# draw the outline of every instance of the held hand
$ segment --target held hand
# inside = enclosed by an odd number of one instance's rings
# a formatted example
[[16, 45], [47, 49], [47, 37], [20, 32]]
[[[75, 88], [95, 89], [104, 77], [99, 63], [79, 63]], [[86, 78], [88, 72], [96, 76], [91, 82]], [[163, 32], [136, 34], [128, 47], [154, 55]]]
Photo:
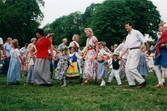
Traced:
[[72, 63], [70, 64], [73, 68], [74, 67]]
[[165, 46], [165, 44], [162, 44], [158, 47], [162, 47], [161, 48]]
[[95, 60], [97, 57], [97, 55], [95, 55], [94, 58]]
[[121, 54], [118, 58], [119, 59], [121, 60], [122, 58]]
[[24, 61], [23, 63], [22, 61], [22, 65], [25, 65]]

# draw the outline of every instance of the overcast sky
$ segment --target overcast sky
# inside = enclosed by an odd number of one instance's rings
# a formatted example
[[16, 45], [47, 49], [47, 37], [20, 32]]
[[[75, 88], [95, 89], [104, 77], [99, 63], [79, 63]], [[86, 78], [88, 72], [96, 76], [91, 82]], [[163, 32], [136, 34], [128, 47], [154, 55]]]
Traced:
[[[44, 14], [44, 21], [43, 19], [41, 26], [39, 27], [42, 27], [46, 25], [47, 23], [51, 23], [56, 19], [64, 15], [67, 15], [73, 12], [78, 11], [84, 12], [86, 8], [87, 7], [92, 3], [101, 3], [105, 0], [44, 0], [45, 2], [45, 7], [41, 9]], [[153, 5], [157, 6], [157, 10], [160, 12], [161, 18], [162, 20], [167, 22], [167, 14], [166, 12], [167, 8], [166, 4], [167, 6], [167, 0], [150, 0], [155, 4]]]

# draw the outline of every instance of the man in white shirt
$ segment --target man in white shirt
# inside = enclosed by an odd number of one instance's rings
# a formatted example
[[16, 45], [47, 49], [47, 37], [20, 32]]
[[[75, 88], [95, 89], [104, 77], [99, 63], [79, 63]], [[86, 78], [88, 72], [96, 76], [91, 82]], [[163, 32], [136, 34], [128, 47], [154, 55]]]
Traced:
[[139, 62], [141, 50], [140, 48], [141, 48], [142, 43], [144, 43], [147, 49], [148, 50], [149, 50], [149, 46], [146, 40], [142, 34], [137, 30], [133, 29], [132, 23], [131, 21], [127, 21], [126, 23], [125, 21], [125, 29], [127, 30], [128, 34], [126, 38], [125, 47], [120, 56], [121, 59], [123, 55], [129, 50], [128, 56], [127, 58], [126, 69], [125, 67], [127, 79], [130, 87], [132, 87], [136, 86], [136, 84], [134, 80], [135, 79], [136, 79], [138, 83], [139, 81], [139, 85], [138, 88], [141, 88], [145, 86], [146, 85], [146, 81], [145, 80], [138, 71], [137, 68]]

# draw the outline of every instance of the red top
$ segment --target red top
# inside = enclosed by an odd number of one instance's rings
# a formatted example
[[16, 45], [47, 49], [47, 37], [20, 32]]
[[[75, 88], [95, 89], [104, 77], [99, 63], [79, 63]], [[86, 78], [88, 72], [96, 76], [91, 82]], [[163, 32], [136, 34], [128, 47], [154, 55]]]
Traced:
[[45, 38], [42, 38], [38, 40], [37, 41], [36, 45], [37, 53], [37, 58], [44, 58], [44, 59], [49, 57], [48, 48], [51, 44], [51, 41], [47, 38], [43, 37]]
[[160, 40], [161, 43], [167, 43], [167, 30], [166, 30], [164, 32], [163, 30]]

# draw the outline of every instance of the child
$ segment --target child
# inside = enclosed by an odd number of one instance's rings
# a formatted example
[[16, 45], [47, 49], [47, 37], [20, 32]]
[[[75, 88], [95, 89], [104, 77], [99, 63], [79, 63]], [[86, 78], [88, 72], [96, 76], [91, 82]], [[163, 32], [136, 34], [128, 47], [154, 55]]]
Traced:
[[56, 71], [58, 79], [59, 79], [63, 82], [61, 83], [62, 87], [63, 87], [67, 85], [66, 82], [66, 75], [69, 62], [70, 62], [71, 67], [72, 65], [72, 64], [70, 60], [70, 57], [68, 55], [68, 48], [67, 47], [63, 47], [62, 50], [62, 54], [61, 54], [58, 56], [59, 62], [58, 62]]
[[156, 46], [156, 50], [157, 54], [156, 57], [158, 58], [161, 54], [160, 53], [160, 49], [159, 48], [161, 44], [167, 43], [167, 24], [164, 24], [163, 27], [163, 31], [161, 37], [160, 35], [160, 40]]
[[119, 55], [119, 54], [120, 53], [115, 51], [113, 54], [112, 64], [113, 68], [111, 72], [108, 80], [108, 84], [110, 84], [114, 76], [115, 76], [116, 79], [119, 87], [120, 85], [121, 87], [122, 83], [120, 77], [120, 65], [122, 64], [122, 60], [120, 60], [118, 59]]
[[[74, 46], [70, 46], [72, 47], [69, 47], [70, 52], [69, 56], [72, 63], [72, 67], [71, 65], [68, 67], [67, 74], [66, 76], [72, 78], [70, 77], [75, 77], [80, 76], [80, 70], [82, 69], [79, 69], [79, 63], [77, 61], [78, 59], [82, 59], [82, 57], [78, 55], [77, 51], [76, 53], [76, 48]], [[71, 83], [71, 78], [70, 81]]]
[[152, 51], [150, 49], [147, 53], [147, 55], [148, 63], [147, 61], [149, 72], [153, 72], [154, 70], [154, 63], [153, 59], [154, 57], [154, 53], [150, 52]]
[[143, 76], [144, 79], [145, 77], [145, 76], [149, 75], [148, 65], [147, 64], [146, 59], [146, 55], [145, 50], [146, 52], [146, 47], [143, 45], [141, 48], [141, 52], [142, 50], [140, 57], [139, 63], [137, 69], [139, 73]]
[[[35, 56], [30, 56], [29, 61], [28, 59], [29, 66], [30, 64], [28, 71], [26, 83], [23, 85], [28, 85], [30, 83], [34, 83], [34, 68], [35, 60]], [[35, 47], [31, 47], [29, 51], [30, 55], [34, 53], [35, 51]]]
[[16, 84], [20, 84], [20, 73], [21, 69], [20, 71], [21, 68], [19, 59], [20, 59], [22, 64], [24, 65], [23, 59], [22, 59], [20, 55], [20, 51], [17, 49], [18, 45], [18, 40], [16, 39], [15, 38], [12, 42], [13, 47], [10, 52], [10, 55], [7, 57], [11, 57], [9, 65], [9, 68], [7, 74], [7, 84], [10, 85], [12, 85], [16, 80]]
[[[24, 73], [26, 72], [26, 65], [25, 64], [21, 64], [21, 60], [20, 59], [21, 69], [22, 77], [25, 77]], [[23, 61], [26, 62], [25, 59], [24, 55], [24, 51], [20, 50], [20, 55]]]
[[101, 80], [101, 82], [100, 86], [105, 86], [105, 83], [104, 78], [108, 77], [107, 76], [107, 68], [106, 64], [107, 66], [107, 61], [103, 60], [103, 59], [102, 55], [98, 55], [96, 63], [97, 65], [97, 79]]

